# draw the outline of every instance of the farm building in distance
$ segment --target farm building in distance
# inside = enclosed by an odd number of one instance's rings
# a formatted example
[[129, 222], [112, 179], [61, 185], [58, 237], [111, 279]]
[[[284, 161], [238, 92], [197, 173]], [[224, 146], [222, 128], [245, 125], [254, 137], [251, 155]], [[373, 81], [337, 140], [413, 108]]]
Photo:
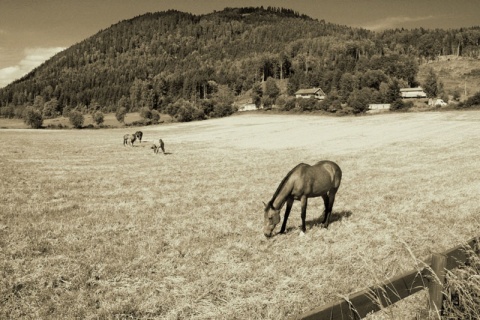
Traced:
[[380, 112], [389, 111], [391, 107], [391, 104], [369, 104], [368, 112], [373, 113]]
[[418, 87], [414, 88], [401, 88], [400, 90], [401, 98], [426, 98], [427, 96], [423, 89], [424, 88]]
[[254, 103], [245, 103], [247, 104], [240, 105], [238, 109], [238, 111], [249, 111], [256, 110], [258, 109]]
[[428, 105], [431, 106], [439, 106], [441, 107], [446, 106], [449, 104], [442, 99], [438, 98], [432, 99], [431, 97], [428, 102]]
[[298, 98], [314, 98], [320, 100], [324, 100], [325, 98], [325, 94], [321, 88], [312, 88], [308, 89], [301, 89], [296, 92], [295, 93], [295, 97]]

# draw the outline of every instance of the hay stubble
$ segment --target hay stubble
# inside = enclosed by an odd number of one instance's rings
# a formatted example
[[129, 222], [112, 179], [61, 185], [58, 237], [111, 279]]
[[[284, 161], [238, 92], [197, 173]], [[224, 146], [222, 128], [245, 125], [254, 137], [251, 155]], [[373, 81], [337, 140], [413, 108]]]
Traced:
[[[478, 214], [480, 170], [478, 141], [480, 112], [404, 114], [357, 118], [330, 118], [310, 116], [246, 115], [195, 123], [142, 128], [146, 142], [133, 148], [121, 146], [124, 130], [73, 130], [57, 131], [1, 130], [0, 155], [2, 179], [0, 200], [1, 284], [0, 318], [111, 318], [276, 319], [300, 313], [415, 267], [416, 262], [411, 253], [420, 259], [435, 251], [441, 251], [477, 235], [480, 225]], [[307, 234], [299, 238], [300, 210], [298, 203], [294, 205], [286, 234], [267, 239], [262, 234], [262, 201], [268, 201], [285, 174], [299, 162], [313, 163], [322, 158], [338, 162], [344, 174], [333, 212], [333, 222], [327, 231], [319, 227], [318, 220], [323, 210], [322, 200], [311, 199], [307, 213]], [[417, 314], [425, 302], [394, 306], [396, 313]], [[155, 155], [149, 147], [159, 137], [165, 141], [168, 155]]]

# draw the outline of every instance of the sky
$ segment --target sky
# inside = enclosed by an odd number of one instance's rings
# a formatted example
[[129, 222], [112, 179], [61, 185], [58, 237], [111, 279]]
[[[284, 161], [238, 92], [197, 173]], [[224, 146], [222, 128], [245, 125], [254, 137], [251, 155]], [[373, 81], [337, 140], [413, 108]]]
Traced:
[[316, 19], [338, 24], [364, 28], [376, 31], [391, 28], [435, 28], [450, 29], [463, 27], [480, 26], [480, 0], [275, 0], [116, 0], [0, 0], [0, 88], [23, 76], [57, 53], [73, 45], [122, 20], [129, 19], [150, 12], [155, 12], [173, 9], [199, 15], [222, 10], [226, 7], [251, 7], [268, 6], [288, 8]]

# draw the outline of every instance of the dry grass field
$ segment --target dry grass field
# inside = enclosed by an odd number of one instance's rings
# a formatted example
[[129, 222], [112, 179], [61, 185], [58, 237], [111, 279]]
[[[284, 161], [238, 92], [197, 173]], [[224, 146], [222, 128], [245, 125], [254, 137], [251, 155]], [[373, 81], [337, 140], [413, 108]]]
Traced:
[[[139, 128], [91, 130], [40, 130], [18, 129], [0, 130], [0, 271], [0, 319], [284, 319], [333, 301], [415, 267], [431, 253], [443, 251], [480, 234], [480, 111], [412, 113], [340, 118], [303, 115], [248, 114], [194, 123], [176, 123], [142, 128], [146, 143], [124, 148], [122, 136]], [[286, 173], [299, 162], [313, 163], [322, 158], [338, 162], [344, 173], [333, 210], [332, 223], [327, 231], [317, 224], [324, 208], [322, 199], [310, 199], [307, 214], [307, 233], [300, 235], [300, 205], [294, 204], [285, 234], [266, 239], [262, 233], [263, 201], [268, 201]], [[374, 315], [373, 319], [422, 319], [426, 316], [427, 296], [420, 293]], [[165, 141], [167, 155], [154, 154], [149, 145], [160, 138]]]

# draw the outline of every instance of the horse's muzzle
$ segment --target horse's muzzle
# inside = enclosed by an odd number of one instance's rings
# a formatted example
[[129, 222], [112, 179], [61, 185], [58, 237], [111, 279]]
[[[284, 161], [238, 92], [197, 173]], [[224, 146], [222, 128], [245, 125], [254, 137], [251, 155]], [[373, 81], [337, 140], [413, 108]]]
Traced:
[[265, 226], [263, 230], [264, 235], [268, 238], [272, 237], [273, 231], [275, 227], [274, 225], [273, 228], [270, 226]]

